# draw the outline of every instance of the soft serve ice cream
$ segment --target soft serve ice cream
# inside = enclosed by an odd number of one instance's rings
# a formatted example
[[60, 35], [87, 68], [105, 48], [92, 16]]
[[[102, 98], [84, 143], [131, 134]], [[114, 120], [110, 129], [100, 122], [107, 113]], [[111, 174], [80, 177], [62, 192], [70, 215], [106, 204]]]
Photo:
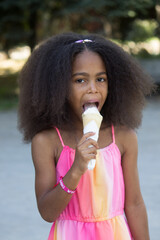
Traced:
[[[89, 137], [96, 141], [98, 140], [99, 135], [99, 131], [101, 124], [101, 123], [103, 119], [102, 115], [100, 114], [95, 104], [89, 104], [86, 109], [83, 113], [82, 115], [83, 125], [83, 133], [85, 134], [89, 132], [95, 132], [95, 135]], [[93, 170], [95, 166], [96, 162], [96, 159], [91, 159], [88, 165], [88, 169], [90, 170]]]

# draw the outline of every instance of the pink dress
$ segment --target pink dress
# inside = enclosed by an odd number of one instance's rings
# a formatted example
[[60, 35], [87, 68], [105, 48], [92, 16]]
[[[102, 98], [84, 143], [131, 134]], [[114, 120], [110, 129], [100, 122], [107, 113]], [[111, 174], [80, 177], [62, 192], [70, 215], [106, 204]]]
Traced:
[[[73, 195], [68, 205], [53, 224], [49, 236], [48, 240], [130, 240], [132, 239], [124, 214], [124, 197], [125, 193], [123, 176], [121, 164], [121, 154], [115, 142], [114, 128], [112, 125], [112, 130], [113, 142], [108, 146], [102, 149], [98, 150], [96, 162], [96, 165], [93, 171], [88, 170], [81, 178], [76, 191]], [[58, 129], [56, 129], [60, 138], [63, 148], [56, 167], [57, 181], [58, 182], [61, 176], [65, 176], [73, 163], [75, 154], [75, 150], [64, 144], [62, 138]]]

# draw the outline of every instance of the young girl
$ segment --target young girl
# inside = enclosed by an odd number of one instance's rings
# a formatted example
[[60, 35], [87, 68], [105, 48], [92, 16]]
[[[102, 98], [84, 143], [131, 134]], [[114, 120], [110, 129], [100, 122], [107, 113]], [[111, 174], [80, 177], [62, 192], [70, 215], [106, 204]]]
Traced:
[[[153, 85], [149, 78], [131, 58], [131, 57], [118, 46], [110, 41], [96, 35], [82, 35], [70, 33], [53, 36], [36, 48], [21, 72], [20, 81], [19, 126], [24, 135], [24, 140], [32, 142], [32, 155], [35, 168], [35, 184], [37, 203], [40, 214], [47, 221], [53, 223], [48, 240], [85, 240], [127, 240], [131, 239], [140, 240], [148, 240], [149, 236], [146, 210], [140, 189], [137, 166], [137, 137], [134, 129], [138, 128], [141, 122], [142, 110], [145, 100], [145, 96], [151, 92]], [[82, 114], [87, 106], [95, 105], [103, 116], [103, 120], [100, 130], [98, 142], [90, 138], [95, 131], [83, 135]], [[96, 158], [96, 167], [92, 170], [88, 170], [87, 166], [89, 161]]]

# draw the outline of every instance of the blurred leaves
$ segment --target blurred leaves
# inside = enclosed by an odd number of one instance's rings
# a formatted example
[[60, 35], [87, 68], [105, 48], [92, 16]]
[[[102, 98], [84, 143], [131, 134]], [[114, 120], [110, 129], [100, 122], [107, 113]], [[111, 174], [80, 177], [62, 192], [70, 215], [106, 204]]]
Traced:
[[[68, 31], [66, 30], [81, 32], [89, 32], [100, 33], [107, 36], [124, 40], [127, 38], [131, 28], [134, 28], [134, 21], [138, 19], [143, 20], [153, 20], [158, 21], [159, 17], [156, 14], [158, 3], [156, 0], [86, 0], [77, 0], [23, 0], [24, 1], [16, 0], [1, 0], [0, 5], [0, 48], [6, 51], [12, 47], [21, 44], [27, 44], [33, 49], [37, 42], [53, 34], [59, 33], [61, 31]], [[155, 30], [155, 34], [159, 34], [160, 30]], [[157, 29], [160, 29], [159, 24]]]
[[155, 4], [152, 0], [113, 0], [115, 1], [109, 0], [80, 0], [82, 1], [74, 0], [68, 1], [66, 0], [62, 0], [64, 9], [61, 10], [62, 15], [63, 13], [68, 14], [77, 12], [80, 13], [84, 13], [84, 11], [93, 10], [100, 11], [102, 15], [106, 15], [106, 13], [108, 17], [114, 17], [116, 16], [121, 17], [128, 16], [132, 15], [130, 13], [131, 11], [135, 13], [138, 11], [142, 14], [147, 14], [147, 10]]
[[17, 96], [18, 92], [17, 94], [17, 78], [18, 74], [9, 74], [11, 75], [0, 76], [0, 99], [8, 98], [12, 98]]
[[[120, 43], [131, 40], [125, 47], [129, 52], [137, 56], [137, 54], [147, 57], [151, 54], [157, 54], [157, 47], [160, 45], [158, 40], [154, 41], [151, 47], [149, 48], [147, 43], [140, 42], [154, 36], [160, 38], [160, 0], [78, 0], [0, 0], [0, 50], [4, 51], [8, 54], [8, 58], [6, 61], [10, 60], [10, 49], [16, 46], [21, 46], [26, 45], [33, 49], [37, 43], [45, 38], [58, 33], [68, 31], [73, 31], [83, 33], [99, 33], [110, 38], [115, 39]], [[20, 63], [18, 59], [8, 73], [5, 67], [0, 73], [0, 106], [3, 99], [4, 103], [3, 106], [6, 106], [9, 97], [10, 104], [17, 102], [18, 93], [17, 82], [18, 71], [17, 67]], [[22, 53], [18, 54], [22, 57]], [[3, 64], [1, 63], [1, 69]]]
[[150, 38], [154, 36], [157, 26], [158, 28], [158, 23], [154, 20], [149, 20], [151, 21], [145, 20], [139, 20], [139, 19], [134, 21], [131, 29], [128, 33], [128, 40], [131, 40], [136, 42], [145, 41], [145, 40]]
[[21, 1], [17, 0], [1, 0], [0, 5], [0, 42], [1, 44], [3, 49], [7, 51], [10, 48], [17, 45], [18, 44], [27, 44], [31, 37], [35, 45], [35, 42], [32, 37], [33, 37], [35, 29], [35, 24], [33, 23], [37, 21], [37, 11], [41, 9], [43, 9], [44, 4], [43, 1], [39, 0], [25, 0]]

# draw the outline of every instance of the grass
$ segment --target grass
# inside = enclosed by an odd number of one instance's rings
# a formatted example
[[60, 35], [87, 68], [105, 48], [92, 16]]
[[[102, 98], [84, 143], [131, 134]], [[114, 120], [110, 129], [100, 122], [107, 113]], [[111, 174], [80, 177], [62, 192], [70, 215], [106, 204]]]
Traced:
[[11, 98], [7, 99], [9, 98], [5, 99], [5, 98], [0, 99], [0, 111], [5, 111], [13, 109], [17, 109], [18, 103], [18, 97], [14, 97], [16, 98]]
[[0, 78], [0, 111], [5, 110], [9, 110], [15, 108], [17, 108], [18, 102], [18, 83], [17, 79], [18, 77], [18, 73], [14, 73], [14, 74], [5, 75], [1, 75]]
[[5, 54], [6, 53], [1, 53], [0, 56], [1, 57], [0, 60], [0, 111], [8, 110], [12, 109], [16, 109], [18, 104], [18, 96], [19, 92], [18, 83], [18, 76], [21, 69], [27, 59], [18, 59], [7, 58]]

